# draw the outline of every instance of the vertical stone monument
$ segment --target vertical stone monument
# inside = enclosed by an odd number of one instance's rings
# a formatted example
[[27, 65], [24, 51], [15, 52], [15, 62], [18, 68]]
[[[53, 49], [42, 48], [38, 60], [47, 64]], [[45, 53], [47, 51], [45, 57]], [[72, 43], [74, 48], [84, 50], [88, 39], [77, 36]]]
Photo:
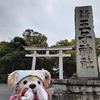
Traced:
[[95, 38], [94, 29], [93, 22], [92, 7], [90, 6], [84, 6], [82, 7], [76, 7], [75, 10], [75, 31], [76, 47], [76, 55], [77, 75], [79, 77], [98, 77], [97, 62], [96, 56], [95, 43]]

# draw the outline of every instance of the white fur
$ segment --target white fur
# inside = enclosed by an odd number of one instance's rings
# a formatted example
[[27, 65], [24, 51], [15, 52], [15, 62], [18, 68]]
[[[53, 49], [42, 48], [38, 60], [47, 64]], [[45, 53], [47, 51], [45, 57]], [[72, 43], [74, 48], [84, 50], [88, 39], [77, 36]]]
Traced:
[[37, 89], [37, 93], [39, 100], [48, 100], [48, 95], [46, 91], [45, 91], [41, 85], [38, 85]]
[[24, 96], [21, 97], [22, 100], [33, 100], [34, 96], [33, 92], [31, 91], [33, 90], [29, 88], [24, 95]]

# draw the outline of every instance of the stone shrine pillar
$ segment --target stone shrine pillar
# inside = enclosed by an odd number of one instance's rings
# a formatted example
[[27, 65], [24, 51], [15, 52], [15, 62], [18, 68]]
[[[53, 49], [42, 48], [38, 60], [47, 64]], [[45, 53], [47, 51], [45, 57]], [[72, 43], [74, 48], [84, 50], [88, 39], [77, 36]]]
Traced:
[[94, 29], [93, 22], [92, 7], [90, 6], [84, 6], [82, 7], [76, 7], [75, 10], [75, 30], [76, 46], [76, 55], [77, 74], [78, 77], [98, 77], [97, 62], [96, 57], [95, 42], [95, 38]]

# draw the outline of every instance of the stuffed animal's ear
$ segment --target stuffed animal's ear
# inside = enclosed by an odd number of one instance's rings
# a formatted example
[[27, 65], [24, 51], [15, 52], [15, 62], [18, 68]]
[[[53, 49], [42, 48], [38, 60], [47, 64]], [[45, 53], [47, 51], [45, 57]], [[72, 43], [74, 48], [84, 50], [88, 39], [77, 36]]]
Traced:
[[11, 73], [8, 77], [8, 84], [10, 87], [14, 87], [14, 83], [15, 71]]
[[51, 76], [50, 72], [47, 71], [47, 70], [43, 70], [45, 71], [45, 76], [46, 74], [44, 82], [42, 83], [44, 83], [44, 87], [48, 87], [49, 83], [50, 85], [51, 80]]

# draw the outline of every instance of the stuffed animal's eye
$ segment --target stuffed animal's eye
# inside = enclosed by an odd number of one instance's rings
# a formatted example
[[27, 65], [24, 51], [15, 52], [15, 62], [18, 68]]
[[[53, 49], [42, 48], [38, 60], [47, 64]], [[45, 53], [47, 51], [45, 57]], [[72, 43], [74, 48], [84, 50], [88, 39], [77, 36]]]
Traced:
[[26, 84], [27, 83], [26, 79], [24, 82], [23, 80], [23, 84]]
[[40, 84], [40, 81], [38, 81], [38, 84]]

